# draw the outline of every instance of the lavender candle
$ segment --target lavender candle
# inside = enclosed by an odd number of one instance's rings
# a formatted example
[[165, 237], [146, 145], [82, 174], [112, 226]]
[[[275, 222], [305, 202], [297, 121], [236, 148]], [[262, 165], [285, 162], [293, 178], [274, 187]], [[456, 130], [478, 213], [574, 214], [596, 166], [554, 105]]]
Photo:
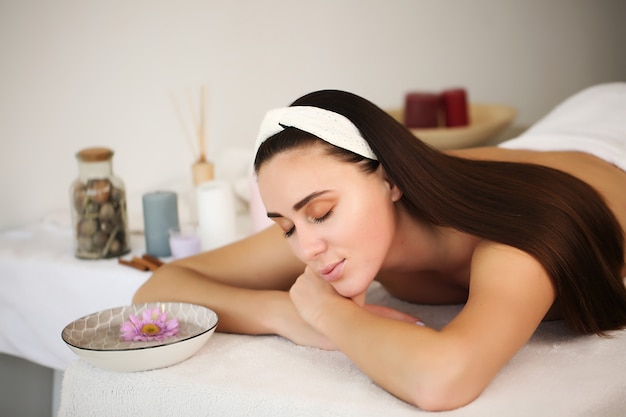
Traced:
[[169, 234], [169, 243], [172, 255], [175, 259], [179, 259], [195, 255], [201, 252], [201, 241], [199, 236], [195, 229], [190, 227], [178, 228], [170, 229]]

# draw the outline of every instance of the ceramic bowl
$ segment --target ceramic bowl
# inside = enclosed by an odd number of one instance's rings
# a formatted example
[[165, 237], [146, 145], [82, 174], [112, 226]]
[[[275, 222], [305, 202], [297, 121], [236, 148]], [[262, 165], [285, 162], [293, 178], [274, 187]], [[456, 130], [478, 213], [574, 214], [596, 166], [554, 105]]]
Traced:
[[[204, 345], [214, 332], [218, 323], [218, 317], [215, 312], [205, 307], [192, 304], [167, 302], [169, 303], [154, 303], [136, 304], [104, 310], [78, 319], [67, 325], [62, 332], [62, 338], [71, 350], [84, 360], [95, 366], [106, 370], [128, 372], [142, 371], [170, 366], [185, 360], [192, 356]], [[167, 313], [167, 320], [174, 318], [179, 322], [179, 333], [162, 341], [125, 341], [120, 338], [120, 327], [123, 322], [129, 320], [129, 314], [140, 316], [147, 309], [157, 308]]]

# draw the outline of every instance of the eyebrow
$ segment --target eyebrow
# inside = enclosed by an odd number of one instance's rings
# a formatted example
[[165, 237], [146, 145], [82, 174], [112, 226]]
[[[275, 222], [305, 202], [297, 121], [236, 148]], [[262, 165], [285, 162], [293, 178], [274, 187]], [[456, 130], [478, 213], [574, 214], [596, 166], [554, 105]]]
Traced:
[[[294, 211], [298, 211], [301, 209], [311, 201], [316, 198], [330, 191], [328, 190], [324, 190], [320, 191], [317, 191], [310, 194], [305, 197], [293, 205]], [[272, 212], [267, 212], [267, 218], [275, 218], [284, 217], [280, 213]]]

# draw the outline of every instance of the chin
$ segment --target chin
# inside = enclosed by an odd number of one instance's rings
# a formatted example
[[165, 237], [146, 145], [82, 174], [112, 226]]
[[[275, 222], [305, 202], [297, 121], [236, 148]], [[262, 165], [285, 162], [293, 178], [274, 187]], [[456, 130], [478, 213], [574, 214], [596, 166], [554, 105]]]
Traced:
[[360, 287], [348, 286], [343, 287], [339, 282], [334, 288], [340, 295], [346, 298], [353, 298], [362, 294], [366, 292], [368, 288], [369, 285], [365, 287], [361, 288]]
[[371, 268], [359, 268], [355, 270], [352, 270], [348, 267], [343, 270], [343, 274], [341, 278], [331, 284], [340, 295], [347, 298], [353, 298], [365, 293], [368, 289], [370, 285], [375, 279], [377, 270], [373, 274]]

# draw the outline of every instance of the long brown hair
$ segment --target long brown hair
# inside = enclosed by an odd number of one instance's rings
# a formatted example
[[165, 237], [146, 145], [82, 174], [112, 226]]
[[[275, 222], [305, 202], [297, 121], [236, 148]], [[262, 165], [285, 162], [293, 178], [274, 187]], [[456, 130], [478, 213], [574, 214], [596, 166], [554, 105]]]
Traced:
[[[376, 105], [354, 94], [335, 90], [325, 90], [308, 94], [295, 101], [291, 106], [315, 106], [342, 114], [355, 124], [376, 155], [389, 177], [403, 192], [402, 201], [414, 218], [434, 225], [450, 227], [489, 240], [513, 246], [532, 255], [542, 264], [554, 283], [566, 324], [578, 333], [601, 333], [626, 327], [626, 290], [620, 272], [624, 264], [624, 240], [621, 226], [598, 192], [583, 181], [561, 171], [538, 165], [497, 161], [470, 160], [445, 154], [416, 139], [412, 133]], [[255, 160], [256, 170], [274, 154], [290, 147], [299, 146], [312, 140], [311, 136], [289, 127], [262, 144]], [[367, 171], [375, 169], [378, 163], [329, 145], [333, 153], [346, 160], [362, 163]]]

